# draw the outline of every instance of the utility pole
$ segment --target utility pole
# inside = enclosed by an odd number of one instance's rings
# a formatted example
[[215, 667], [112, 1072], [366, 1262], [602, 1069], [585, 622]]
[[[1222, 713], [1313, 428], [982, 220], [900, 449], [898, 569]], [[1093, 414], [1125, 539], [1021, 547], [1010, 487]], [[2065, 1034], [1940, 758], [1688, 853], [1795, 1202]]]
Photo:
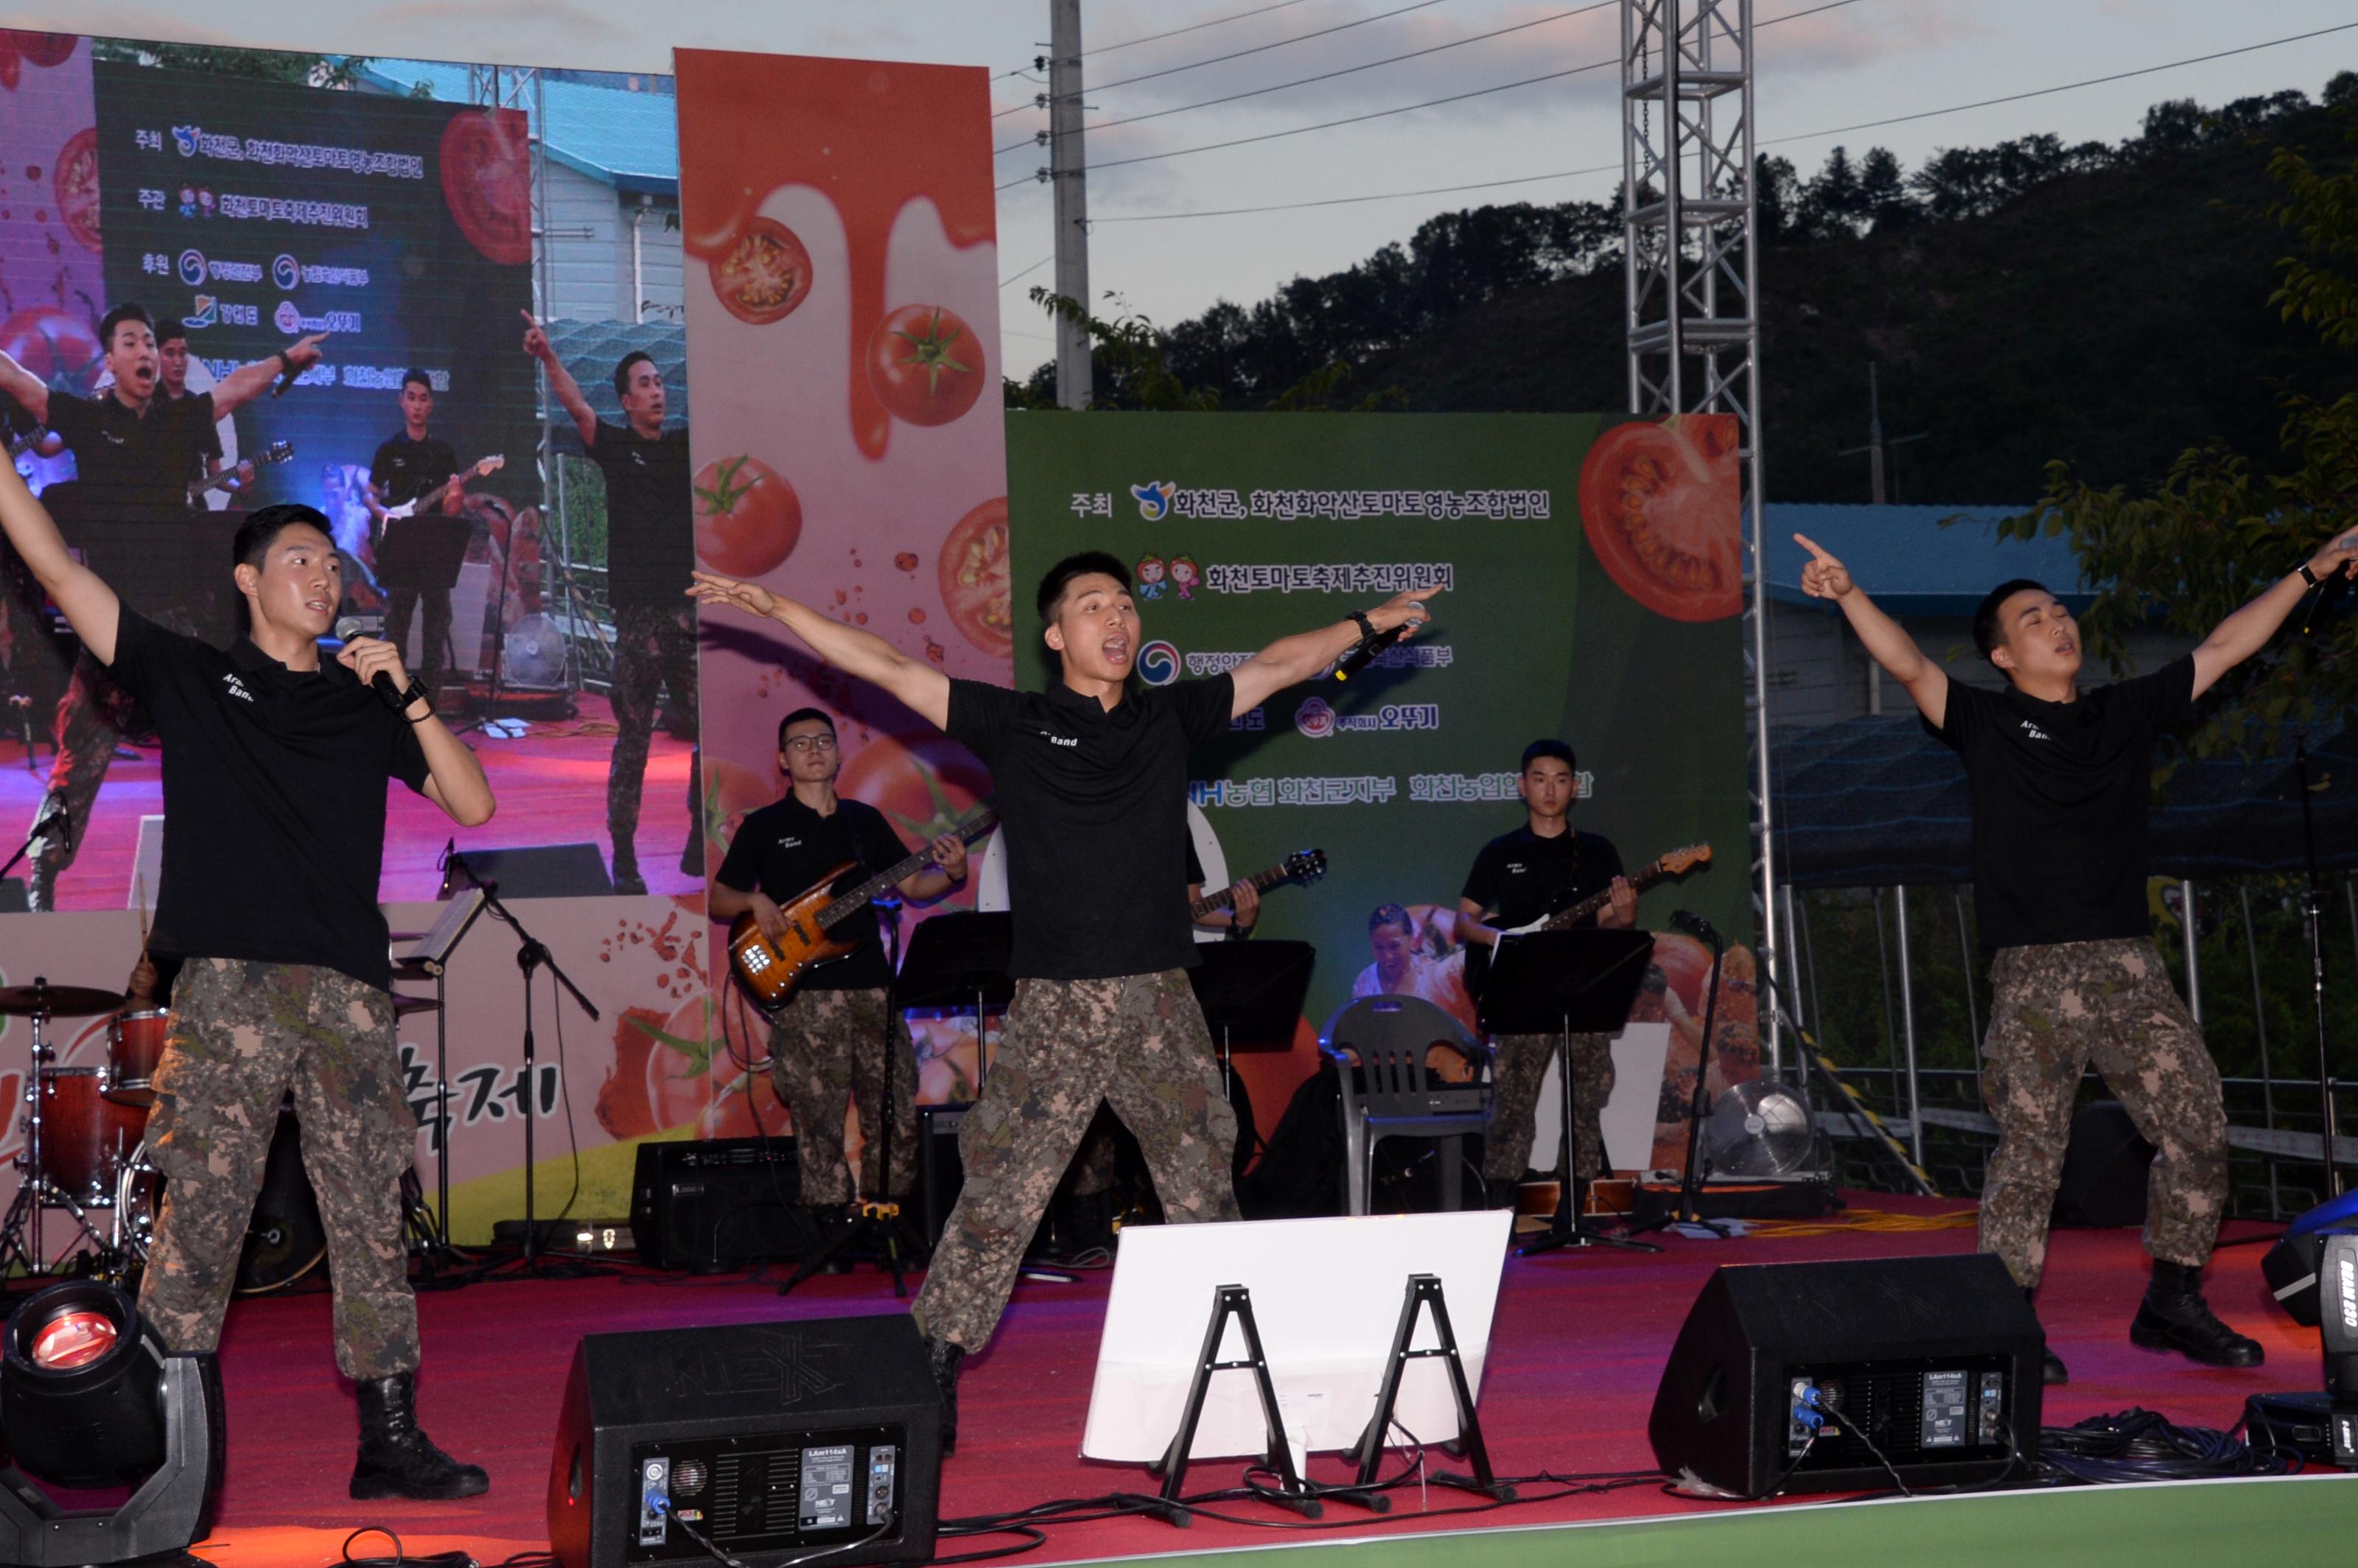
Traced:
[[[1048, 64], [1049, 151], [1055, 230], [1055, 289], [1058, 295], [1088, 308], [1091, 298], [1088, 277], [1085, 144], [1083, 129], [1080, 0], [1050, 0], [1052, 34]], [[1067, 409], [1087, 408], [1092, 399], [1091, 342], [1085, 327], [1060, 316], [1055, 322], [1057, 402]]]
[[[1872, 504], [1878, 507], [1887, 504], [1886, 453], [1888, 447], [1926, 439], [1931, 432], [1920, 432], [1887, 441], [1880, 416], [1878, 365], [1870, 361], [1870, 417], [1868, 439], [1866, 446], [1840, 449], [1837, 455], [1856, 455], [1864, 451], [1870, 458], [1870, 492]], [[1878, 716], [1883, 712], [1881, 670], [1871, 656], [1867, 660], [1867, 712]]]

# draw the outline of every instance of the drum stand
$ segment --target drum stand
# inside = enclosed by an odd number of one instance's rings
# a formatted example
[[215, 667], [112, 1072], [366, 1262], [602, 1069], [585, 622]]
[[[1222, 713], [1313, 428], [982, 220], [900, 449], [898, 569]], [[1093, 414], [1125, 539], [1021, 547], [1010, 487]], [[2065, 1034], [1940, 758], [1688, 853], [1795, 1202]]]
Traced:
[[[50, 1014], [38, 1008], [28, 1015], [31, 1033], [30, 1064], [24, 1098], [27, 1109], [25, 1119], [26, 1147], [14, 1162], [22, 1174], [16, 1195], [0, 1226], [0, 1275], [13, 1264], [21, 1263], [27, 1275], [39, 1279], [50, 1272], [43, 1238], [43, 1210], [53, 1207], [68, 1210], [81, 1232], [98, 1250], [101, 1270], [120, 1270], [121, 1252], [109, 1237], [94, 1226], [83, 1206], [44, 1175], [42, 1089], [49, 1077], [56, 1053], [47, 1044], [45, 1026]], [[37, 992], [47, 989], [46, 979], [36, 979]]]

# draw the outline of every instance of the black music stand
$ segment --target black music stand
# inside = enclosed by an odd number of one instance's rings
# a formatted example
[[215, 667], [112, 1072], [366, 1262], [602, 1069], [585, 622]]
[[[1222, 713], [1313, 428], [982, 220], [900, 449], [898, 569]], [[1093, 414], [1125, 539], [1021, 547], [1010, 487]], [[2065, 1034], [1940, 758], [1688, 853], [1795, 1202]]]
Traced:
[[1650, 961], [1653, 935], [1644, 931], [1583, 930], [1528, 933], [1500, 941], [1478, 1001], [1478, 1021], [1488, 1033], [1555, 1033], [1563, 1113], [1557, 1162], [1558, 1206], [1546, 1231], [1518, 1249], [1524, 1256], [1558, 1249], [1609, 1245], [1632, 1250], [1660, 1251], [1655, 1245], [1605, 1234], [1588, 1227], [1582, 1216], [1586, 1184], [1577, 1172], [1574, 1076], [1569, 1041], [1573, 1032], [1612, 1034], [1624, 1025]]
[[[979, 1100], [987, 1066], [984, 1018], [989, 1010], [1006, 1008], [1011, 1001], [1015, 988], [1011, 976], [1012, 921], [1010, 913], [957, 912], [936, 915], [920, 923], [912, 936], [896, 983], [899, 1004], [905, 1009], [972, 1010], [976, 1027], [976, 1097]], [[925, 1228], [931, 1243], [934, 1164], [932, 1141], [925, 1134], [921, 1116], [918, 1172], [927, 1212]]]
[[[1237, 1098], [1229, 1063], [1238, 1040], [1243, 1041], [1247, 1049], [1289, 1050], [1296, 1033], [1315, 959], [1315, 946], [1304, 941], [1273, 941], [1203, 943], [1197, 949], [1202, 963], [1188, 973], [1217, 1048], [1225, 1091], [1233, 1106]], [[1240, 1117], [1238, 1145], [1231, 1166], [1240, 1169], [1259, 1138], [1254, 1127]]]

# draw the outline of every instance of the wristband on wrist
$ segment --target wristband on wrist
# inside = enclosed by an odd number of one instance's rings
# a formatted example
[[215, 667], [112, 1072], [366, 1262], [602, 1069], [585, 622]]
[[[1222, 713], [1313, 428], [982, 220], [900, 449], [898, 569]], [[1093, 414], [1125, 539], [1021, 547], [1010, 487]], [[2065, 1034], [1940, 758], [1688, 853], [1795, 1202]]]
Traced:
[[1371, 638], [1378, 634], [1376, 630], [1368, 615], [1359, 611], [1354, 610], [1348, 612], [1348, 619], [1356, 623], [1364, 638]]
[[2319, 586], [2321, 579], [2315, 574], [2307, 561], [2303, 561], [2297, 568], [2298, 573], [2306, 584], [2313, 588]]

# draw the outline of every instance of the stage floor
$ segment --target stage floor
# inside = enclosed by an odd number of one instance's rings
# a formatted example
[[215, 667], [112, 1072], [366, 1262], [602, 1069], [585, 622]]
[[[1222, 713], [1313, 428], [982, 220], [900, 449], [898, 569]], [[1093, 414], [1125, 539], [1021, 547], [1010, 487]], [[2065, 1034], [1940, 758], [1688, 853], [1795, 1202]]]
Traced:
[[[486, 1563], [546, 1544], [542, 1506], [560, 1388], [576, 1338], [587, 1333], [896, 1311], [888, 1277], [867, 1269], [812, 1281], [789, 1301], [743, 1275], [701, 1280], [640, 1272], [590, 1281], [494, 1282], [423, 1296], [422, 1421], [441, 1444], [491, 1469], [491, 1494], [460, 1505], [355, 1505], [344, 1496], [354, 1445], [353, 1400], [334, 1371], [325, 1293], [244, 1301], [234, 1305], [222, 1352], [229, 1407], [229, 1467], [216, 1533], [201, 1553], [224, 1568], [268, 1568], [333, 1562], [344, 1534], [367, 1523], [397, 1528], [411, 1553], [458, 1543]], [[1643, 1430], [1660, 1368], [1691, 1301], [1714, 1264], [1945, 1253], [1971, 1248], [1971, 1228], [1707, 1240], [1671, 1238], [1660, 1257], [1597, 1253], [1509, 1261], [1479, 1408], [1496, 1467], [1504, 1475], [1642, 1470], [1652, 1465]], [[2046, 1395], [2048, 1425], [2142, 1404], [2188, 1424], [2231, 1427], [2252, 1391], [2319, 1386], [2318, 1336], [2292, 1325], [2266, 1300], [2256, 1246], [2225, 1247], [2212, 1271], [2210, 1294], [2226, 1317], [2266, 1345], [2270, 1365], [2250, 1373], [2208, 1369], [2132, 1348], [2125, 1335], [2147, 1271], [2136, 1232], [2058, 1233], [2040, 1313], [2074, 1381]], [[960, 1449], [944, 1466], [944, 1516], [1004, 1512], [1053, 1499], [1152, 1489], [1145, 1472], [1077, 1458], [1109, 1275], [1098, 1272], [1071, 1285], [1024, 1283], [990, 1353], [969, 1360], [962, 1385]], [[1387, 1519], [1329, 1508], [1325, 1533], [1200, 1519], [1190, 1531], [1134, 1519], [1056, 1527], [1027, 1561], [1052, 1562], [1574, 1522], [1634, 1521], [1671, 1515], [1791, 1513], [1805, 1504], [1708, 1505], [1669, 1497], [1652, 1484], [1477, 1513], [1466, 1494], [1402, 1489]], [[2117, 1549], [2166, 1511], [2104, 1506], [2101, 1537]], [[1685, 1563], [1704, 1537], [1675, 1531], [1627, 1560]], [[1232, 1485], [1238, 1464], [1206, 1461], [1191, 1469], [1190, 1490]], [[1859, 1193], [1855, 1206], [1923, 1215], [1958, 1208]], [[2345, 1517], [2358, 1498], [2306, 1482], [2276, 1496], [2329, 1500]], [[1226, 1510], [1278, 1526], [1301, 1524], [1293, 1515], [1247, 1503]], [[1008, 1543], [997, 1538], [942, 1544], [944, 1554]], [[1315, 1478], [1343, 1479], [1338, 1459], [1318, 1455]], [[1515, 1529], [1485, 1548], [1543, 1539]]]

